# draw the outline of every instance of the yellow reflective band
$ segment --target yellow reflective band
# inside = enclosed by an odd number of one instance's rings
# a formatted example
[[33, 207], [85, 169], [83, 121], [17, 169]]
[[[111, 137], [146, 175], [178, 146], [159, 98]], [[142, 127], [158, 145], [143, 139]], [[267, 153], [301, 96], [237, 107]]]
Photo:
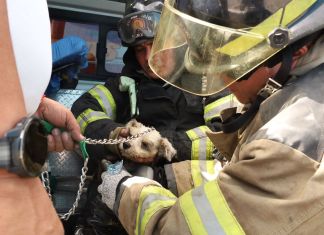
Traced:
[[214, 174], [215, 170], [214, 167], [216, 162], [213, 160], [208, 160], [210, 161], [206, 161], [207, 171], [209, 174]]
[[186, 132], [188, 136], [192, 142], [191, 157], [192, 160], [198, 160], [199, 154], [199, 141], [194, 141], [198, 138], [197, 134], [193, 131], [195, 130], [190, 130]]
[[210, 160], [214, 158], [213, 157], [212, 154], [214, 149], [214, 145], [208, 137], [206, 137], [207, 142], [206, 145], [206, 160]]
[[[192, 178], [194, 185], [194, 187], [198, 187], [199, 186], [205, 182], [207, 182], [202, 176], [201, 172], [204, 171], [205, 171], [210, 174], [214, 174], [214, 167], [216, 162], [213, 160], [200, 161], [198, 160], [193, 160], [189, 163], [191, 163], [191, 172]], [[205, 164], [205, 168], [204, 166]]]
[[[164, 188], [154, 185], [147, 185], [149, 186], [144, 186], [140, 194], [138, 205], [136, 220], [136, 224], [135, 235], [139, 235], [139, 225], [140, 227], [140, 234], [144, 234], [145, 228], [149, 220], [154, 213], [152, 212], [155, 212], [160, 209], [166, 207], [171, 206], [175, 203], [176, 199], [175, 195], [174, 195], [169, 191]], [[163, 201], [157, 200], [155, 204], [155, 201], [150, 204], [148, 209], [144, 211], [144, 217], [140, 219], [140, 215], [142, 210], [144, 200], [149, 196], [153, 195], [156, 194], [158, 199], [158, 196], [165, 196], [170, 198], [170, 200], [165, 200]], [[160, 208], [159, 204], [161, 204]], [[152, 204], [152, 209], [151, 207]]]
[[199, 167], [200, 161], [198, 160], [192, 160], [191, 163], [191, 173], [194, 185], [194, 187], [198, 187], [199, 186], [203, 183], [203, 179], [201, 175], [200, 165]]
[[206, 126], [201, 126], [196, 128], [195, 128], [188, 131], [186, 133], [192, 142], [191, 155], [191, 159], [194, 160], [207, 160], [212, 158], [212, 153], [214, 146], [210, 140], [205, 133], [205, 132], [211, 130]]
[[207, 122], [211, 120], [211, 119], [215, 117], [220, 116], [220, 112], [226, 108], [229, 108], [234, 106], [234, 105], [237, 101], [234, 95], [232, 94], [230, 94], [215, 101], [205, 106], [204, 111], [204, 116], [205, 122]]
[[204, 185], [204, 189], [209, 202], [216, 216], [219, 223], [222, 227], [226, 234], [230, 234], [241, 235], [245, 234], [245, 233], [233, 214], [226, 201], [221, 191], [217, 182], [218, 181], [213, 181], [209, 182]]
[[[204, 138], [206, 143], [206, 150], [205, 155], [206, 153], [205, 160], [209, 160], [212, 159], [212, 153], [214, 149], [214, 146], [210, 139], [208, 138], [206, 134]], [[206, 131], [210, 131], [210, 129], [206, 126], [201, 126], [199, 127], [205, 134], [206, 132]], [[200, 141], [202, 141], [201, 139]]]
[[208, 234], [204, 226], [200, 216], [193, 201], [192, 196], [192, 191], [189, 191], [182, 195], [179, 200], [180, 206], [185, 218], [188, 226], [192, 235], [208, 235]]
[[84, 134], [86, 127], [91, 123], [98, 120], [106, 119], [110, 119], [105, 113], [92, 110], [93, 109], [88, 109], [83, 112], [77, 117], [77, 121], [80, 127], [82, 135], [83, 134]]
[[81, 131], [82, 134], [86, 134], [84, 133], [87, 126], [87, 123], [83, 121], [81, 120], [83, 120], [82, 116], [83, 116], [81, 112], [81, 116], [80, 114], [77, 118], [77, 121], [80, 127]]
[[[247, 51], [251, 48], [255, 46], [264, 40], [268, 37], [269, 33], [277, 27], [279, 27], [280, 20], [282, 16], [282, 8], [275, 13], [266, 19], [261, 23], [248, 32], [247, 33], [228, 43], [221, 48], [217, 49], [217, 51], [230, 56], [237, 56]], [[293, 21], [310, 7], [317, 1], [315, 0], [293, 0], [286, 5], [284, 15], [281, 26], [286, 26]], [[261, 35], [261, 37], [253, 36], [253, 34]]]
[[[110, 116], [111, 116], [113, 120], [115, 119], [116, 111], [116, 104], [114, 99], [112, 95], [108, 89], [103, 85], [102, 86], [101, 84], [96, 86], [90, 90], [88, 92], [97, 100], [101, 107], [104, 111], [106, 113]], [[104, 95], [104, 97], [98, 93], [97, 89], [103, 93]], [[104, 101], [106, 101], [107, 99], [108, 103]]]
[[142, 224], [140, 234], [145, 234], [145, 228], [147, 224], [153, 215], [159, 210], [163, 208], [165, 208], [170, 207], [174, 205], [176, 201], [176, 199], [171, 199], [173, 200], [161, 200], [155, 201], [151, 203], [149, 208], [146, 210], [143, 218], [141, 222]]

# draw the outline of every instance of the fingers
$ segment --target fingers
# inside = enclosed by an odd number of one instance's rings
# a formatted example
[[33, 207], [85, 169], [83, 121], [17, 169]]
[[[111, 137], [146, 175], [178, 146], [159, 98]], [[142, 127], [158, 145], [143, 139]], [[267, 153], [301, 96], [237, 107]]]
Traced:
[[52, 124], [57, 127], [62, 128], [69, 132], [71, 132], [72, 137], [76, 142], [80, 141], [84, 138], [81, 133], [80, 128], [75, 118], [70, 110], [65, 107], [61, 104], [53, 100], [46, 98], [44, 99], [43, 99], [37, 111], [37, 115], [42, 119], [46, 120]]
[[59, 129], [55, 128], [54, 128], [52, 132], [52, 134], [54, 141], [55, 151], [60, 152], [64, 150], [63, 141], [62, 143], [61, 135], [61, 131]]
[[101, 174], [101, 178], [103, 182], [102, 185], [104, 182], [105, 178], [108, 173], [105, 171]]
[[64, 132], [63, 132], [61, 136], [62, 138], [61, 137], [63, 145], [63, 146], [65, 150], [73, 150], [74, 148], [74, 142], [70, 133]]
[[102, 193], [102, 184], [100, 184], [97, 189], [100, 194]]
[[130, 132], [129, 128], [123, 128], [120, 130], [119, 137], [126, 138], [129, 136]]
[[61, 132], [59, 129], [55, 128], [54, 128], [51, 135], [48, 135], [47, 140], [48, 138], [48, 151], [62, 152], [64, 150], [73, 150], [74, 148], [74, 142], [70, 134], [66, 132]]
[[48, 147], [48, 152], [52, 152], [55, 151], [55, 143], [54, 139], [52, 135], [48, 135], [47, 137]]
[[70, 131], [71, 135], [74, 140], [79, 142], [80, 141], [84, 139], [84, 137], [81, 133], [80, 127], [75, 118], [70, 110], [67, 110], [66, 115], [66, 126], [68, 131]]

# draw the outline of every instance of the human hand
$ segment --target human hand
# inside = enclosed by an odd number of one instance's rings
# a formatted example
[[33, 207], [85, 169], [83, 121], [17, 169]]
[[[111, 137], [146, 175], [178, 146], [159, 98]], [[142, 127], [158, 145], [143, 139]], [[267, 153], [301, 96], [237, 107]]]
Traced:
[[102, 184], [100, 184], [98, 188], [98, 192], [102, 195], [102, 200], [112, 211], [113, 209], [116, 198], [116, 195], [117, 187], [120, 181], [127, 177], [127, 178], [131, 176], [128, 172], [124, 169], [122, 160], [113, 164], [107, 160], [103, 160], [103, 164], [105, 168], [105, 170], [102, 174], [101, 176], [102, 180]]
[[[127, 128], [123, 127], [118, 127], [116, 128], [108, 134], [108, 139], [112, 139], [127, 138], [127, 137], [129, 134], [129, 130]], [[114, 160], [120, 159], [121, 156], [118, 148], [118, 144], [108, 144], [110, 145], [106, 145], [106, 149], [110, 150], [108, 151], [110, 152], [116, 156], [116, 159]]]
[[123, 128], [118, 128], [120, 129], [113, 132], [118, 133], [117, 137], [130, 137], [130, 141], [120, 143], [117, 145], [119, 154], [123, 157], [135, 162], [145, 164], [150, 164], [159, 161], [163, 159], [170, 161], [176, 156], [176, 151], [169, 140], [161, 136], [159, 132], [153, 128], [145, 126], [145, 125], [133, 119], [128, 122]]
[[[35, 115], [41, 119], [43, 119], [49, 122], [58, 128], [54, 128], [51, 133], [47, 138], [48, 140], [48, 151], [55, 151], [60, 152], [64, 150], [73, 150], [74, 148], [75, 141], [78, 142], [85, 138], [81, 133], [80, 127], [79, 126], [71, 111], [61, 104], [53, 100], [47, 98], [43, 98], [37, 110]], [[67, 131], [62, 132], [59, 128], [63, 128]]]

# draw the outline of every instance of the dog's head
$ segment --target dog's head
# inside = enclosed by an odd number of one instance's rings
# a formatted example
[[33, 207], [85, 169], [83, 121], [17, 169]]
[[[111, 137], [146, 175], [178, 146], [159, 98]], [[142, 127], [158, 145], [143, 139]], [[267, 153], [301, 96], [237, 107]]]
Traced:
[[[134, 139], [132, 141], [119, 144], [118, 147], [121, 155], [126, 158], [138, 162], [145, 163], [149, 163], [153, 162], [155, 158], [163, 157], [169, 161], [176, 155], [176, 151], [173, 147], [171, 143], [165, 138], [161, 137], [160, 133], [155, 130], [148, 132], [144, 135]], [[133, 136], [137, 134], [142, 133], [149, 129], [141, 123], [134, 120], [130, 120], [126, 125], [129, 131], [129, 135]]]

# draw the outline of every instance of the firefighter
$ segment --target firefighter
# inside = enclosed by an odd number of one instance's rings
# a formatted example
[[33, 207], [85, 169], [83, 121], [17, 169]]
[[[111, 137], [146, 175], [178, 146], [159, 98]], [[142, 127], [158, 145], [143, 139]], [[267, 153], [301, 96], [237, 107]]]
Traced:
[[131, 175], [122, 168], [117, 172], [114, 164], [107, 164], [107, 170], [102, 175], [103, 181], [98, 190], [107, 206], [113, 210], [129, 234], [321, 234], [324, 228], [322, 221], [324, 214], [324, 191], [322, 185], [324, 181], [324, 173], [321, 164], [324, 151], [324, 100], [323, 96], [324, 86], [322, 81], [324, 76], [323, 1], [315, 0], [296, 1], [292, 0], [234, 1], [182, 0], [171, 1], [166, 0], [149, 63], [152, 71], [159, 71], [159, 59], [163, 53], [185, 45], [187, 50], [177, 51], [178, 65], [183, 65], [192, 74], [186, 78], [182, 75], [174, 77], [172, 72], [160, 77], [177, 86], [195, 93], [203, 94], [216, 92], [228, 87], [238, 99], [246, 104], [244, 112], [238, 113], [233, 108], [221, 112], [222, 132], [207, 132], [220, 154], [229, 162], [224, 161], [223, 169], [208, 173], [192, 174], [193, 161], [186, 161], [172, 164], [171, 168], [175, 181], [168, 181], [174, 190], [167, 190], [155, 181], [145, 178]]
[[[235, 102], [232, 96], [223, 96], [228, 93], [211, 96], [197, 96], [180, 90], [167, 84], [156, 75], [148, 66], [148, 59], [163, 5], [161, 1], [154, 0], [144, 1], [136, 0], [126, 6], [125, 16], [119, 22], [119, 32], [123, 45], [128, 47], [123, 59], [125, 64], [120, 79], [109, 78], [104, 85], [98, 85], [81, 96], [73, 105], [71, 109], [80, 124], [82, 132], [86, 137], [97, 139], [105, 139], [112, 136], [116, 137], [121, 134], [125, 138], [125, 133], [119, 133], [126, 122], [133, 118], [147, 126], [153, 126], [172, 143], [177, 152], [177, 160], [194, 159], [212, 159], [213, 146], [204, 133], [207, 130], [217, 130], [216, 120], [222, 108], [233, 106]], [[112, 152], [118, 156], [119, 152], [112, 146], [88, 146], [90, 158], [103, 156]], [[172, 67], [172, 61], [164, 60], [164, 67]]]
[[[169, 140], [177, 152], [176, 161], [195, 159], [209, 160], [209, 164], [195, 165], [195, 172], [214, 168], [213, 154], [214, 146], [205, 134], [206, 130], [219, 131], [219, 114], [221, 109], [234, 106], [237, 102], [228, 91], [212, 96], [198, 96], [181, 90], [166, 83], [148, 67], [148, 60], [163, 6], [163, 2], [159, 0], [136, 0], [126, 5], [125, 15], [118, 24], [118, 29], [123, 45], [128, 48], [123, 58], [125, 65], [119, 78], [109, 78], [104, 85], [97, 85], [81, 96], [73, 105], [71, 109], [78, 121], [84, 136], [95, 139], [119, 138], [118, 136], [127, 137], [128, 133], [123, 127], [129, 120], [133, 118], [147, 126], [153, 126], [159, 131], [161, 135]], [[89, 161], [89, 174], [95, 175], [89, 186], [87, 194], [87, 205], [82, 213], [78, 227], [84, 231], [94, 230], [98, 234], [112, 233], [121, 234], [120, 227], [114, 220], [101, 201], [100, 195], [96, 195], [98, 186], [101, 181], [100, 175], [101, 171], [99, 160], [103, 157], [114, 160], [119, 159], [119, 152], [116, 145], [87, 145], [87, 149], [90, 156]], [[154, 168], [143, 168], [142, 164], [127, 163], [128, 170], [137, 173], [142, 172], [160, 182], [166, 187], [167, 183], [164, 167], [165, 162], [162, 158], [149, 164]], [[163, 70], [166, 74], [173, 69], [175, 64], [167, 58], [163, 58]]]

